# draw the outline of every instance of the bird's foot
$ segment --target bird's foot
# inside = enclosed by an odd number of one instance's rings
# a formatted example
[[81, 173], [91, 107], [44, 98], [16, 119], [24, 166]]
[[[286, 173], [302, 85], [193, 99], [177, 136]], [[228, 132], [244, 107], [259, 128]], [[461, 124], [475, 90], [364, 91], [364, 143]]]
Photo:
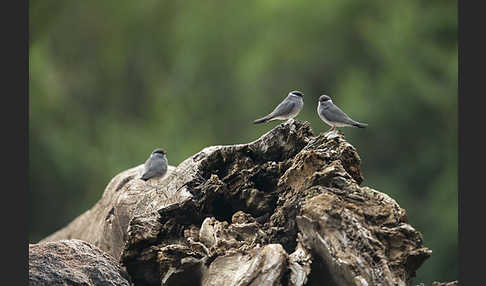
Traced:
[[339, 133], [338, 129], [334, 126], [332, 127], [328, 130], [324, 133], [331, 135], [332, 134], [339, 134]]

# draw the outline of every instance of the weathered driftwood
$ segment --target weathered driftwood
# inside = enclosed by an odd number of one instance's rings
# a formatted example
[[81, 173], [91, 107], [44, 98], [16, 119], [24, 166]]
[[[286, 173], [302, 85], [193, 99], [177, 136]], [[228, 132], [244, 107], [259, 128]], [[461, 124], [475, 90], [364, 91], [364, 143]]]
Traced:
[[130, 286], [130, 278], [127, 272], [120, 267], [118, 261], [98, 248], [84, 241], [72, 239], [53, 242], [47, 242], [29, 245], [29, 286], [58, 285], [87, 286], [109, 285], [114, 286]]
[[208, 147], [171, 169], [165, 177], [147, 182], [138, 179], [141, 166], [124, 171], [112, 179], [98, 203], [67, 226], [48, 237], [44, 241], [75, 238], [89, 241], [112, 255], [124, 265], [136, 285], [409, 285], [417, 269], [432, 252], [423, 246], [421, 234], [408, 224], [405, 211], [388, 195], [360, 185], [363, 180], [358, 153], [339, 133], [333, 132], [314, 136], [308, 123], [291, 120], [277, 126], [254, 142], [236, 145]]

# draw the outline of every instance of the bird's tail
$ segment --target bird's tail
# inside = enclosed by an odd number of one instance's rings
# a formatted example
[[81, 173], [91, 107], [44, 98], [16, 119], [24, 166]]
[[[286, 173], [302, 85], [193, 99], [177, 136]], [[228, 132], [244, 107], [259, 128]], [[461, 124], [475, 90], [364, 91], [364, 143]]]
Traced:
[[353, 126], [360, 128], [364, 128], [368, 126], [369, 125], [365, 123], [355, 122], [354, 121]]
[[267, 116], [263, 117], [259, 119], [253, 121], [254, 125], [255, 124], [265, 123], [268, 122], [271, 118]]

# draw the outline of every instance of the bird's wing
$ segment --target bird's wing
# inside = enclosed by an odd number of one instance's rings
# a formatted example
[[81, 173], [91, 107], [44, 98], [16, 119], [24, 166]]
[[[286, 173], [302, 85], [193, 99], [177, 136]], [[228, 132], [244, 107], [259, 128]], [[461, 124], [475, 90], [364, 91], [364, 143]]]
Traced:
[[155, 175], [164, 173], [167, 169], [166, 164], [164, 164], [164, 161], [159, 159], [152, 158], [147, 160], [144, 166], [144, 172], [142, 176], [144, 178], [150, 177]]
[[283, 100], [269, 115], [269, 117], [274, 117], [286, 115], [290, 113], [297, 107], [297, 103], [293, 101], [289, 100]]
[[145, 162], [144, 167], [143, 173], [142, 175], [142, 179], [147, 179], [151, 177], [156, 174], [155, 173], [153, 167], [154, 163], [154, 160], [150, 160], [152, 159], [150, 158]]
[[327, 120], [331, 121], [332, 122], [353, 123], [354, 121], [345, 113], [338, 107], [335, 105], [331, 103], [324, 106], [323, 107], [323, 113]]

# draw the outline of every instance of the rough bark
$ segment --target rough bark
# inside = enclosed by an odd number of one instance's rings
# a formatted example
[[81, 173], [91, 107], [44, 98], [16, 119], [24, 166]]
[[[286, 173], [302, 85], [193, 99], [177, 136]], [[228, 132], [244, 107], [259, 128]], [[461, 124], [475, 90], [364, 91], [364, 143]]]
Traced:
[[423, 246], [421, 234], [408, 224], [405, 211], [388, 195], [360, 185], [363, 180], [359, 155], [340, 133], [332, 132], [314, 136], [308, 123], [291, 120], [279, 125], [255, 141], [247, 144], [208, 147], [184, 161], [162, 178], [146, 182], [138, 179], [141, 166], [124, 171], [111, 180], [98, 204], [63, 229], [46, 238], [45, 241], [74, 238], [91, 242], [112, 255], [126, 267], [136, 285], [409, 285], [417, 269], [432, 252]]
[[[432, 283], [432, 286], [458, 286], [459, 284], [459, 282], [458, 281], [444, 282], [438, 282], [436, 281]], [[425, 286], [424, 283], [419, 283], [421, 284], [417, 285], [418, 286]]]
[[57, 285], [88, 286], [108, 285], [115, 286], [130, 286], [130, 279], [128, 273], [120, 267], [115, 259], [98, 248], [84, 241], [78, 240], [63, 240], [56, 242], [47, 242], [29, 245], [29, 286]]

